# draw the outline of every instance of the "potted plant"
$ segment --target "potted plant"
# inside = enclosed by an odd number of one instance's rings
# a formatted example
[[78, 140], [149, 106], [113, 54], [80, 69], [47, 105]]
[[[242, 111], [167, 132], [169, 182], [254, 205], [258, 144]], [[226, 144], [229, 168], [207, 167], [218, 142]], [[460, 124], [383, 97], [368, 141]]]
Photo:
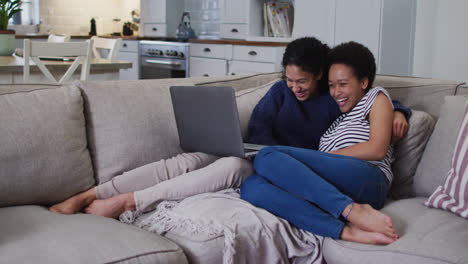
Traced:
[[14, 52], [15, 46], [15, 31], [7, 29], [8, 25], [8, 21], [12, 16], [21, 11], [21, 0], [0, 0], [0, 56], [10, 55]]

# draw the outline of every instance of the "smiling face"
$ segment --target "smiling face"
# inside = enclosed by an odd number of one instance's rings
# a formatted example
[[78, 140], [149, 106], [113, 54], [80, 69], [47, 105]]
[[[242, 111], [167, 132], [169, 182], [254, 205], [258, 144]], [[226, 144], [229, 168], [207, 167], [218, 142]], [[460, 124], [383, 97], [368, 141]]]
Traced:
[[329, 88], [330, 94], [335, 100], [339, 106], [341, 112], [346, 113], [352, 110], [358, 103], [366, 93], [366, 89], [368, 85], [368, 78], [364, 78], [360, 80], [355, 76], [352, 68], [344, 64], [334, 64], [330, 67], [329, 76]]
[[318, 83], [322, 76], [322, 73], [315, 75], [311, 73], [303, 71], [301, 68], [295, 65], [288, 65], [285, 70], [287, 85], [291, 90], [294, 94], [297, 100], [301, 101], [305, 101], [311, 97], [316, 96], [319, 91]]

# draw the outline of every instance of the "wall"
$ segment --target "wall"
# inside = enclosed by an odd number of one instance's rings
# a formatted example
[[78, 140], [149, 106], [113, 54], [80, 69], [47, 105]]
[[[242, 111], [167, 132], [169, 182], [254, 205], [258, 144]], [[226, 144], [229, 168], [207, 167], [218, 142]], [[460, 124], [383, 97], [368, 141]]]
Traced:
[[451, 80], [468, 81], [468, 36], [467, 32], [468, 24], [468, 19], [466, 19], [466, 10], [468, 10], [468, 1], [464, 0], [418, 0], [417, 5], [415, 42], [414, 52], [413, 71], [413, 76], [428, 77]]
[[131, 11], [140, 7], [140, 0], [50, 0], [40, 0], [40, 16], [43, 21], [41, 27], [41, 32], [45, 33], [49, 30], [57, 34], [87, 35], [90, 29], [90, 20], [94, 17], [97, 21], [97, 34], [111, 34], [114, 30], [114, 22], [111, 19], [118, 18], [122, 20], [115, 26], [121, 33], [123, 23], [131, 20]]

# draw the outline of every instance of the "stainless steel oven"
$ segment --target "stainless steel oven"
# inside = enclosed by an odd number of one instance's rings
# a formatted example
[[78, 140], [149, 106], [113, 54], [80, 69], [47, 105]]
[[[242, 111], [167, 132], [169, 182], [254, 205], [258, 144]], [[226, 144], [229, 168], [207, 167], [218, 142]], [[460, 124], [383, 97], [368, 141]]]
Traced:
[[179, 78], [188, 77], [189, 73], [189, 65], [188, 61], [189, 51], [189, 43], [183, 42], [157, 41], [140, 41], [139, 45], [140, 57], [140, 79], [149, 79], [172, 78]]

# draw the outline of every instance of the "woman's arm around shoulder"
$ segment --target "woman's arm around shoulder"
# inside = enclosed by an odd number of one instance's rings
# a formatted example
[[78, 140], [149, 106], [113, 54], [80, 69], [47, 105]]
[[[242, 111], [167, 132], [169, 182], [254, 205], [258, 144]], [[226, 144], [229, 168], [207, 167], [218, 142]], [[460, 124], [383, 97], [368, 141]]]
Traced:
[[365, 160], [383, 160], [390, 145], [392, 133], [393, 108], [392, 104], [387, 96], [381, 92], [380, 92], [373, 103], [369, 116], [370, 132], [369, 141], [360, 143], [335, 151], [329, 152], [331, 153], [355, 157]]
[[392, 100], [392, 101], [394, 108], [393, 129], [392, 140], [392, 144], [394, 144], [405, 136], [408, 130], [408, 123], [410, 116], [411, 118], [412, 113], [411, 109], [403, 105], [397, 100]]

